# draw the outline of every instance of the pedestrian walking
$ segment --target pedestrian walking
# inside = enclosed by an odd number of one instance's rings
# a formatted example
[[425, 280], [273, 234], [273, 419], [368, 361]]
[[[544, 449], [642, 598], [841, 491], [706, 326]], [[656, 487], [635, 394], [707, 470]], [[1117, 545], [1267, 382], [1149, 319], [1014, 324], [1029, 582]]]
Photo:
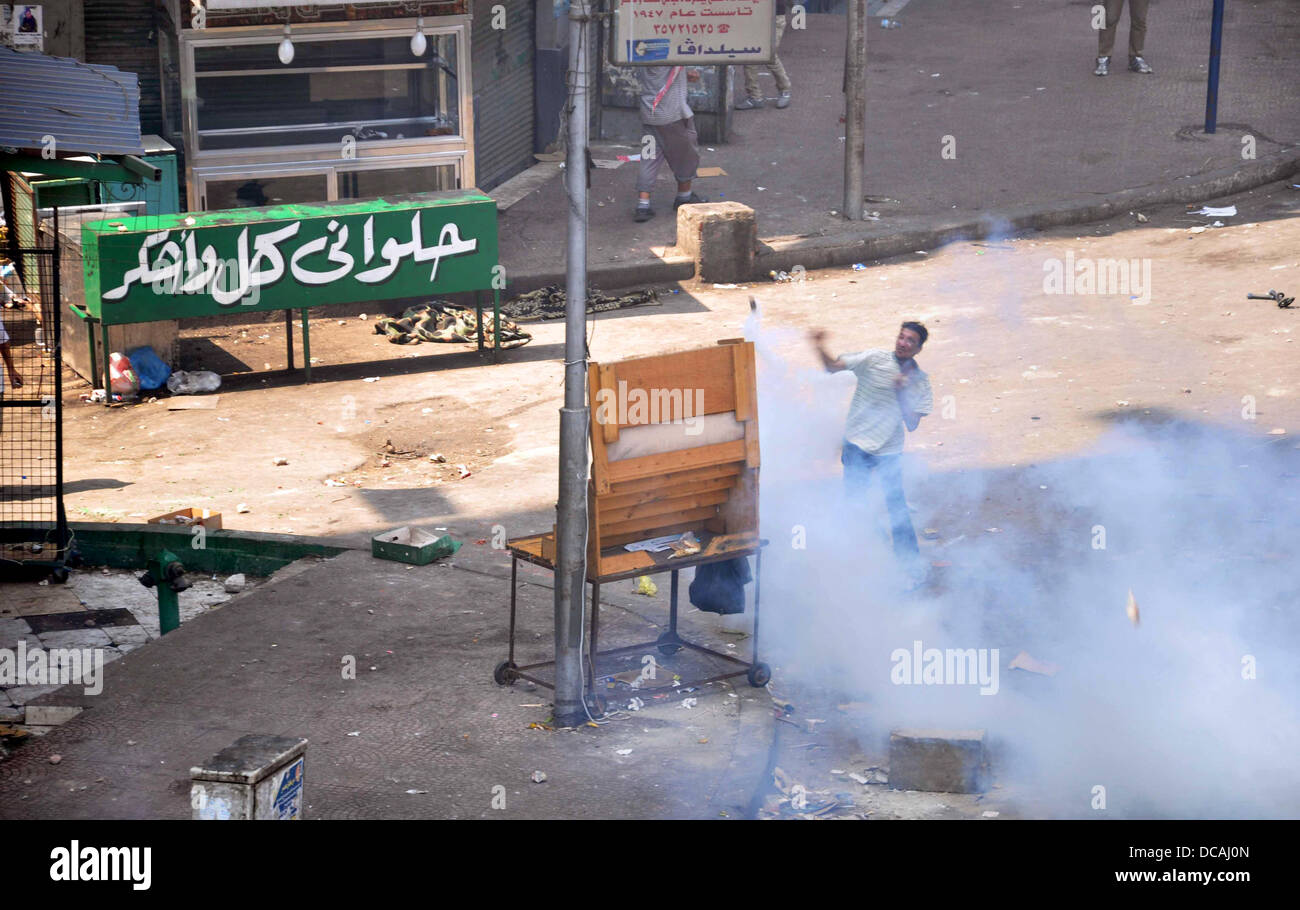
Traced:
[[893, 351], [874, 349], [833, 357], [825, 350], [825, 330], [815, 330], [808, 334], [828, 372], [851, 370], [858, 380], [849, 410], [841, 456], [848, 500], [858, 501], [876, 475], [883, 484], [891, 525], [893, 550], [915, 587], [924, 581], [925, 574], [903, 487], [901, 458], [906, 431], [915, 431], [921, 418], [932, 411], [932, 391], [928, 376], [914, 360], [929, 336], [925, 325], [915, 321], [902, 322]]
[[[1150, 74], [1154, 71], [1142, 56], [1146, 34], [1149, 0], [1128, 0], [1129, 16], [1129, 68], [1133, 73]], [[1105, 0], [1105, 27], [1100, 30], [1097, 63], [1094, 74], [1098, 76], [1109, 75], [1109, 65], [1125, 0]]]
[[700, 203], [708, 201], [691, 190], [699, 162], [698, 137], [687, 95], [687, 82], [699, 81], [699, 71], [677, 66], [638, 67], [640, 113], [642, 122], [653, 138], [652, 155], [647, 155], [643, 146], [636, 186], [639, 195], [633, 219], [638, 222], [648, 221], [655, 214], [651, 206], [651, 195], [662, 164], [666, 159], [677, 181], [674, 209], [686, 204]]
[[[777, 52], [780, 42], [785, 30], [787, 9], [785, 0], [776, 0], [775, 32], [773, 48], [773, 62], [766, 66], [775, 79], [778, 96], [775, 100], [775, 108], [786, 109], [791, 102], [791, 82]], [[734, 105], [737, 110], [759, 109], [765, 106], [765, 97], [759, 83], [760, 64], [743, 66], [743, 74], [746, 99]]]

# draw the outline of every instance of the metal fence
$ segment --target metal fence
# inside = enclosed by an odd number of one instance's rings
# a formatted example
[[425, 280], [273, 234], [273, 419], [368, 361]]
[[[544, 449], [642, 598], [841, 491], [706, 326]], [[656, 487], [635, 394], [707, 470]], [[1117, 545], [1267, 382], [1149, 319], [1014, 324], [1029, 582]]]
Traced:
[[17, 253], [15, 272], [5, 283], [8, 291], [0, 315], [8, 356], [0, 367], [0, 500], [0, 573], [22, 566], [49, 566], [65, 578], [64, 565], [68, 558], [70, 540], [63, 500], [62, 439], [62, 385], [60, 339], [60, 286], [62, 270], [57, 209], [45, 224], [32, 219], [8, 226], [18, 239], [5, 252]]

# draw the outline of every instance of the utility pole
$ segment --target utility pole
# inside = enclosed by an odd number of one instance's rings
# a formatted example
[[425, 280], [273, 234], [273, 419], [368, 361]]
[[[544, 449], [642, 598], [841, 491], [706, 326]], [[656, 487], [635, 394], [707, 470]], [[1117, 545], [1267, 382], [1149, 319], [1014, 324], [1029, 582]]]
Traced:
[[555, 626], [555, 680], [554, 721], [561, 726], [577, 726], [585, 720], [586, 710], [583, 701], [582, 642], [585, 609], [585, 540], [587, 529], [586, 497], [588, 466], [586, 436], [590, 418], [586, 394], [587, 221], [588, 217], [587, 160], [589, 105], [590, 0], [571, 0], [569, 12], [569, 51], [567, 131], [565, 180], [568, 205], [566, 280], [565, 391], [560, 423], [559, 482], [557, 513], [557, 553], [554, 594]]
[[845, 131], [844, 196], [842, 211], [848, 220], [857, 221], [862, 220], [864, 207], [865, 108], [866, 24], [866, 0], [847, 0], [847, 34], [845, 60]]
[[1205, 133], [1214, 134], [1217, 128], [1217, 110], [1222, 32], [1224, 12], [1224, 0], [1214, 0], [1212, 10], [1211, 43], [1210, 50], [1205, 121]]

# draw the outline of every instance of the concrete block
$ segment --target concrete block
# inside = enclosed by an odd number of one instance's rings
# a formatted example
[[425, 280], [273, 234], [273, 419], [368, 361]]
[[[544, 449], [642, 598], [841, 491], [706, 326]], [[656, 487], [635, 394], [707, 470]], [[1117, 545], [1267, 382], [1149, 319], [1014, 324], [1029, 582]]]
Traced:
[[988, 762], [984, 730], [899, 729], [891, 732], [889, 782], [892, 789], [966, 793], [984, 792], [988, 782]]
[[734, 201], [685, 205], [677, 209], [677, 250], [696, 262], [696, 276], [700, 281], [726, 283], [748, 281], [752, 277], [757, 239], [756, 218], [752, 208]]
[[26, 724], [38, 725], [57, 726], [67, 722], [80, 713], [85, 709], [79, 706], [59, 705], [45, 705], [27, 704], [26, 709]]

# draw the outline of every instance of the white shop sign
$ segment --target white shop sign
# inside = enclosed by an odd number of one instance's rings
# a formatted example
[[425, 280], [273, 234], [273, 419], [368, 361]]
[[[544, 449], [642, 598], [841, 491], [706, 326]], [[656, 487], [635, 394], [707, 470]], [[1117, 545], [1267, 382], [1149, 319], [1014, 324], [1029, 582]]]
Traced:
[[668, 65], [709, 65], [771, 62], [774, 51], [775, 25], [775, 0], [618, 0], [613, 37], [613, 62], [617, 64]]

